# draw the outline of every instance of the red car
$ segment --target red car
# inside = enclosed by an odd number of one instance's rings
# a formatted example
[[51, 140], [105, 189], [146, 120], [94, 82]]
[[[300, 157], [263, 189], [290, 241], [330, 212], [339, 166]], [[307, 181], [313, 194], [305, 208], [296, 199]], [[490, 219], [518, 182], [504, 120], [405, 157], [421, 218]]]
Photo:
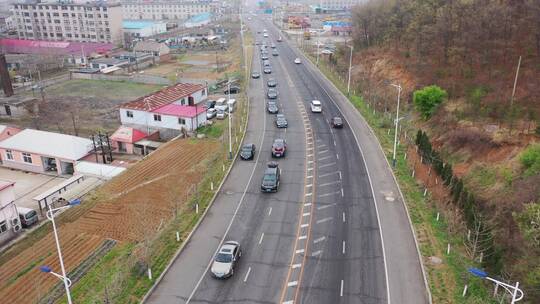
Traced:
[[272, 145], [272, 156], [275, 157], [285, 157], [286, 153], [287, 145], [285, 140], [283, 139], [275, 139], [273, 144]]

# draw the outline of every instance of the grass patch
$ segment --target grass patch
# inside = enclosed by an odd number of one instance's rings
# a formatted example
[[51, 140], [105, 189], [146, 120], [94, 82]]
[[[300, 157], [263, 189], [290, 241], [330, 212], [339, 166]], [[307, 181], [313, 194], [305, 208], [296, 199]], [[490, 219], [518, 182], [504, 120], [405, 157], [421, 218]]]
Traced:
[[137, 98], [159, 90], [164, 86], [137, 83], [124, 81], [89, 80], [80, 79], [74, 79], [58, 84], [46, 89], [46, 96], [67, 96], [71, 97], [90, 96], [97, 99], [124, 99], [128, 100]]
[[[428, 240], [419, 240], [420, 251], [423, 257], [436, 256], [442, 258], [443, 264], [436, 266], [426, 265], [427, 277], [434, 303], [497, 303], [490, 297], [490, 293], [485, 287], [481, 280], [472, 278], [467, 273], [467, 267], [476, 265], [464, 255], [463, 240], [461, 236], [449, 234], [447, 225], [443, 219], [436, 221], [436, 215], [437, 211], [434, 203], [430, 201], [429, 195], [424, 198], [423, 189], [412, 175], [412, 171], [407, 161], [398, 156], [396, 167], [394, 172], [404, 196], [410, 213], [411, 220], [417, 233], [421, 232], [427, 236]], [[348, 98], [372, 128], [379, 141], [388, 160], [392, 160], [393, 133], [391, 120], [383, 115], [371, 109], [361, 96], [352, 95]], [[331, 80], [342, 93], [346, 95], [346, 84], [340, 81], [338, 76], [324, 62], [318, 66], [322, 72]], [[400, 143], [397, 148], [397, 155], [404, 155], [406, 147]], [[462, 298], [462, 289], [465, 284], [469, 284], [469, 290], [466, 297]], [[453, 249], [450, 254], [446, 256], [446, 248], [449, 243]], [[314, 63], [313, 57], [308, 55]]]
[[211, 125], [204, 126], [200, 128], [196, 131], [200, 134], [205, 134], [207, 137], [216, 139], [222, 136], [224, 131], [225, 125], [224, 120], [222, 121], [214, 120], [214, 123]]

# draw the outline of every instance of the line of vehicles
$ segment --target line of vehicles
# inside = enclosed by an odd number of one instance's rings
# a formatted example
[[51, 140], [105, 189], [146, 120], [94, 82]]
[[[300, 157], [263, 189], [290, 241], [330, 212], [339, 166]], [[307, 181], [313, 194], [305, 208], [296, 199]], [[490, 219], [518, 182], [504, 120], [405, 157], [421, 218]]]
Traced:
[[[214, 259], [211, 269], [211, 273], [215, 278], [224, 279], [234, 275], [234, 270], [242, 254], [239, 242], [233, 241], [226, 241], [220, 248]], [[266, 83], [267, 89], [266, 95], [267, 99], [266, 104], [266, 111], [270, 114], [275, 115], [275, 124], [277, 128], [288, 128], [288, 122], [285, 114], [280, 113], [278, 102], [279, 93], [277, 89], [278, 83], [275, 78], [269, 78]], [[261, 183], [261, 192], [277, 192], [279, 188], [280, 182], [281, 170], [277, 161], [269, 161], [265, 169]], [[275, 138], [271, 147], [271, 154], [272, 158], [281, 158], [287, 156], [287, 143], [285, 139], [281, 138]], [[266, 43], [258, 41], [255, 43], [260, 46], [263, 74], [272, 74], [272, 69], [268, 54], [268, 47]], [[254, 160], [256, 153], [256, 146], [252, 143], [246, 143], [240, 148], [239, 155], [242, 160]], [[224, 116], [227, 110], [227, 106], [234, 106], [235, 101], [231, 104], [227, 103], [224, 97], [215, 102], [214, 106], [207, 109], [216, 108], [216, 115], [219, 119], [220, 112]], [[322, 103], [318, 100], [312, 100], [310, 103], [310, 109], [312, 113], [322, 113]], [[336, 116], [331, 119], [330, 123], [333, 128], [343, 128], [343, 120]], [[270, 46], [272, 50], [272, 56], [280, 56], [276, 46], [273, 42]], [[252, 79], [261, 79], [261, 74], [257, 71], [253, 71], [251, 75]], [[298, 65], [302, 63], [300, 58], [295, 58], [294, 63]], [[263, 30], [263, 38], [269, 38], [267, 30]], [[281, 42], [283, 38], [279, 37], [276, 41]]]

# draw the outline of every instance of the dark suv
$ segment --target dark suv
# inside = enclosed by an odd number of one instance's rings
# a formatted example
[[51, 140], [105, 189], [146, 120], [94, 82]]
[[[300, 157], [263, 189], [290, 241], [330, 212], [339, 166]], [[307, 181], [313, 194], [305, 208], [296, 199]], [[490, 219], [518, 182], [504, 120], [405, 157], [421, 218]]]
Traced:
[[262, 181], [261, 187], [261, 191], [264, 192], [277, 192], [279, 187], [280, 179], [280, 171], [279, 166], [277, 162], [269, 162], [264, 174]]

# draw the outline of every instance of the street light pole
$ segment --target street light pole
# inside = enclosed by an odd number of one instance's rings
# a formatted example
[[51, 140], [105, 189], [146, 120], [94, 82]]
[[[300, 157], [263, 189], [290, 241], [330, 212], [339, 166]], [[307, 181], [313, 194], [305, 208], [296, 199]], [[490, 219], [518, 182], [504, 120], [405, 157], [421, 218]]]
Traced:
[[231, 83], [229, 78], [227, 85], [228, 89], [228, 99], [227, 103], [228, 111], [229, 137], [229, 159], [232, 159], [232, 131], [231, 118], [230, 99], [230, 85]]
[[350, 88], [351, 76], [352, 62], [353, 50], [354, 46], [352, 45], [347, 46], [350, 48], [350, 58], [348, 74], [348, 79], [347, 92], [349, 96], [350, 94]]
[[62, 275], [57, 277], [61, 278], [63, 282], [65, 287], [68, 304], [72, 304], [71, 296], [69, 288], [70, 288], [71, 282], [67, 276], [65, 268], [62, 254], [60, 246], [58, 234], [54, 218], [54, 212], [63, 209], [68, 208], [72, 205], [76, 205], [80, 203], [80, 201], [74, 201], [70, 202], [71, 205], [53, 209], [52, 210], [50, 204], [47, 204], [48, 210], [46, 214], [47, 218], [52, 222], [53, 229], [58, 255], [62, 273]]
[[396, 156], [398, 132], [399, 118], [400, 98], [402, 88], [400, 85], [390, 84], [398, 89], [397, 106], [395, 122], [395, 128], [393, 152], [393, 157], [392, 164], [395, 169], [396, 163]]
[[475, 276], [488, 280], [496, 284], [496, 289], [498, 286], [502, 286], [506, 291], [512, 295], [512, 297], [511, 304], [514, 304], [519, 301], [523, 299], [524, 295], [524, 293], [519, 287], [519, 282], [516, 282], [515, 286], [506, 283], [495, 279], [490, 277], [489, 277], [487, 273], [480, 269], [474, 268], [469, 268], [468, 271]]
[[317, 52], [316, 63], [318, 67], [319, 64], [319, 55], [320, 39], [320, 33], [318, 30], [317, 35]]

